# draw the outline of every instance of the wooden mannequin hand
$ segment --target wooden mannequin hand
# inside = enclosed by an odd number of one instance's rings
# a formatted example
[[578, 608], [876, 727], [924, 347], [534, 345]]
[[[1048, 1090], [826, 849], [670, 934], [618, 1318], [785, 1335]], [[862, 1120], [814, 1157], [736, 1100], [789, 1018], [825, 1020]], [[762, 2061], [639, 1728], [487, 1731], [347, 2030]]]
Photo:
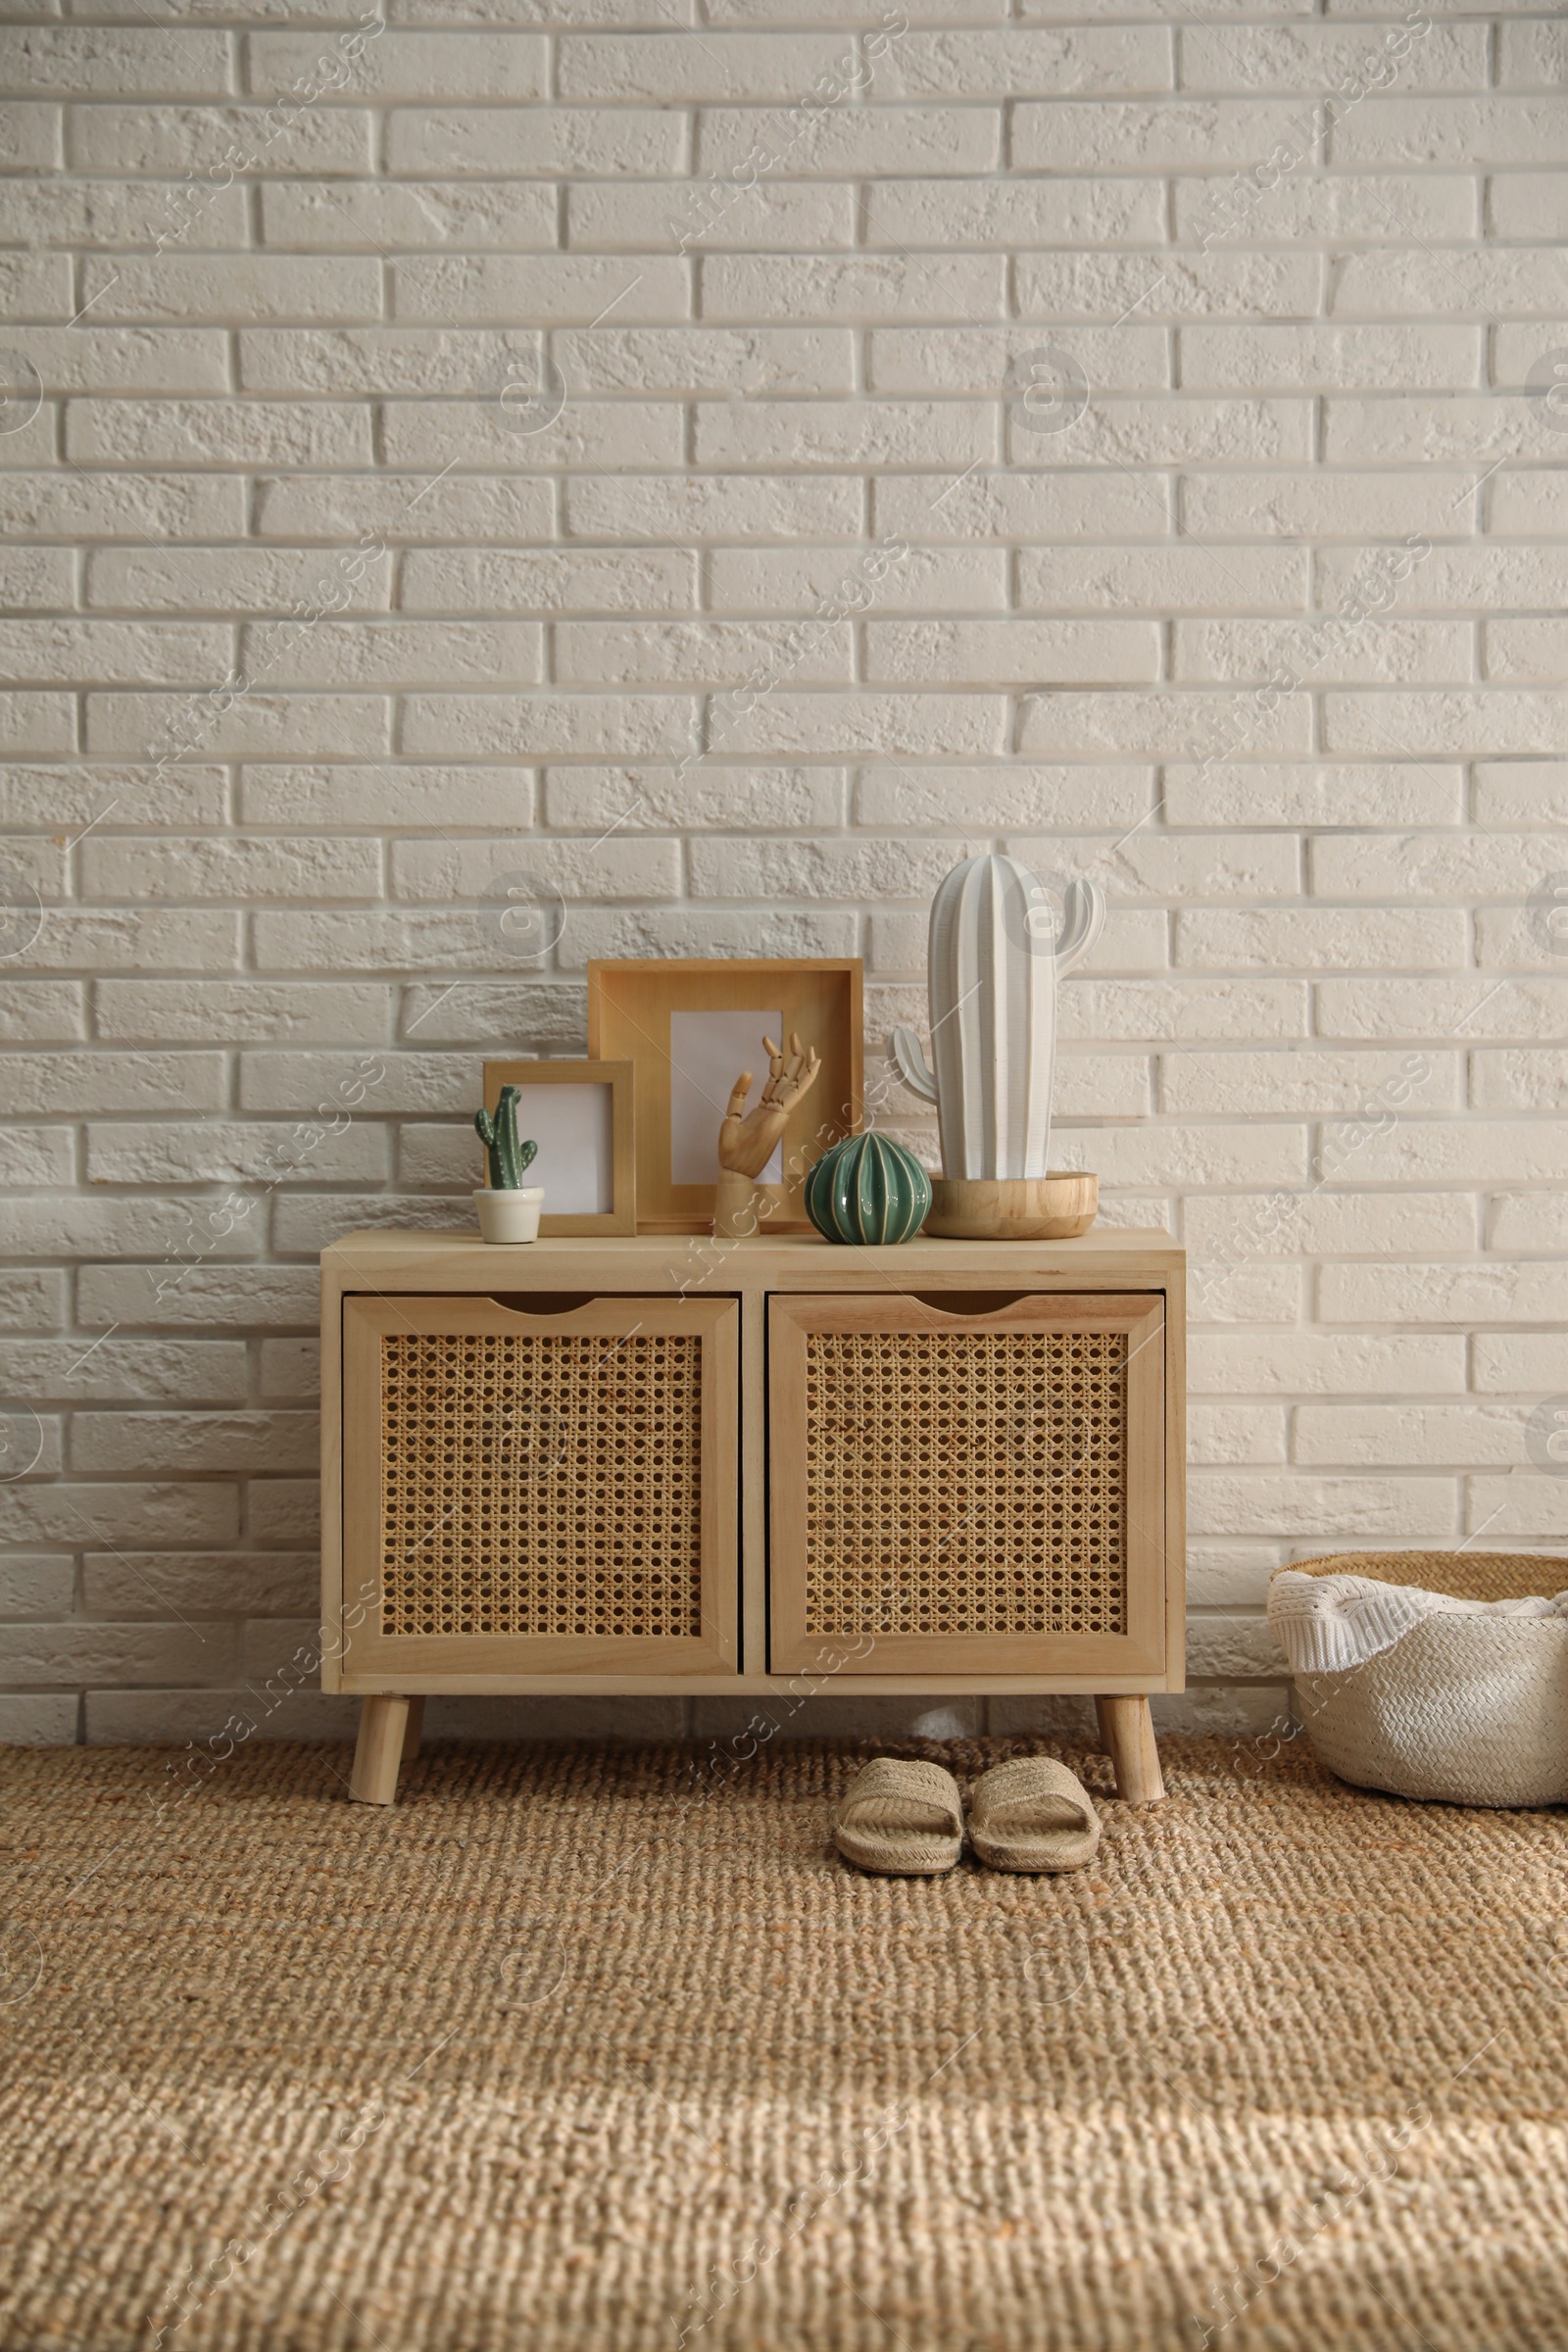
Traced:
[[804, 1051], [797, 1033], [791, 1033], [789, 1058], [765, 1036], [762, 1042], [769, 1058], [769, 1075], [758, 1102], [747, 1116], [742, 1115], [752, 1082], [752, 1072], [743, 1072], [732, 1090], [717, 1145], [721, 1168], [757, 1178], [770, 1156], [797, 1102], [802, 1100], [819, 1074], [820, 1062], [814, 1050]]

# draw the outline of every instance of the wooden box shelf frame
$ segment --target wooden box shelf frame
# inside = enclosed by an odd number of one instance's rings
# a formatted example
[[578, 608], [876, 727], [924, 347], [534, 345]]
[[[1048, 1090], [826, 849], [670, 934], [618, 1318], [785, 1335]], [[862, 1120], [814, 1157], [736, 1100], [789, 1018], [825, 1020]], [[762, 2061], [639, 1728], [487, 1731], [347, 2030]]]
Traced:
[[[323, 1688], [366, 1699], [353, 1791], [368, 1801], [390, 1802], [427, 1692], [767, 1696], [822, 1689], [845, 1694], [1093, 1694], [1123, 1795], [1149, 1799], [1161, 1793], [1147, 1694], [1184, 1689], [1184, 1253], [1162, 1231], [1108, 1230], [1061, 1243], [985, 1244], [921, 1240], [895, 1249], [842, 1247], [792, 1235], [737, 1244], [656, 1236], [561, 1238], [510, 1249], [482, 1244], [474, 1233], [363, 1233], [322, 1252]], [[883, 1631], [870, 1642], [811, 1633], [803, 1608], [804, 1506], [808, 1495], [798, 1369], [805, 1336], [814, 1328], [921, 1335], [1088, 1333], [1125, 1348], [1125, 1608], [1110, 1630]], [[376, 1351], [387, 1334], [555, 1335], [613, 1348], [634, 1324], [648, 1334], [683, 1334], [702, 1352], [701, 1621], [677, 1633], [452, 1630], [395, 1634], [379, 1605], [388, 1551], [384, 1421]], [[460, 1446], [449, 1505], [466, 1525]], [[1071, 1498], [1074, 1463], [1057, 1464], [1055, 1493]], [[1026, 1448], [1039, 1444], [1040, 1415], [1021, 1423]]]

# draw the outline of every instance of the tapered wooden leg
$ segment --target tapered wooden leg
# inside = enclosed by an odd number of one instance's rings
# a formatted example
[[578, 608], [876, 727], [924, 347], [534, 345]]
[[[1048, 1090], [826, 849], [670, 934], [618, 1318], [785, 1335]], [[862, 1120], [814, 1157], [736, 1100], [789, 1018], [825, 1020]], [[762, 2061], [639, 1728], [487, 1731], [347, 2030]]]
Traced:
[[1148, 1697], [1141, 1695], [1097, 1696], [1096, 1705], [1102, 1742], [1112, 1761], [1119, 1797], [1132, 1803], [1145, 1804], [1162, 1800], [1165, 1794]]
[[394, 1802], [411, 1709], [409, 1698], [402, 1695], [378, 1694], [364, 1699], [351, 1783], [351, 1796], [361, 1801], [384, 1805]]
[[416, 1759], [419, 1755], [425, 1701], [424, 1697], [420, 1695], [409, 1698], [407, 1721], [400, 1762], [406, 1764]]

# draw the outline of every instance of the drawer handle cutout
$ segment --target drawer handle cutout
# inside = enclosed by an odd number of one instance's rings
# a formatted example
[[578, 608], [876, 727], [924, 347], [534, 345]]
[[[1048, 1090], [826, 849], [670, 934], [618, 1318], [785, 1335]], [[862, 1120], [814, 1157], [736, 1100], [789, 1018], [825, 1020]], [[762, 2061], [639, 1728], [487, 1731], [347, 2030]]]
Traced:
[[999, 1312], [1023, 1300], [1052, 1295], [1025, 1290], [1016, 1291], [954, 1292], [914, 1292], [909, 1295], [923, 1304], [950, 1314], [976, 1316]]
[[564, 1315], [577, 1311], [595, 1302], [599, 1294], [570, 1292], [539, 1292], [531, 1293], [490, 1294], [492, 1300], [511, 1311], [536, 1316]]

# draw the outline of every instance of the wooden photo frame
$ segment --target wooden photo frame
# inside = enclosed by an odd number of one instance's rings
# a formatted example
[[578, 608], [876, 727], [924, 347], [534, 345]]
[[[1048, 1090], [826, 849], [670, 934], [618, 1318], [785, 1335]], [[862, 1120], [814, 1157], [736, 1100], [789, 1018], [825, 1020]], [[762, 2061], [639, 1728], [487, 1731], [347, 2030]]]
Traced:
[[[634, 1235], [637, 1231], [636, 1173], [635, 1067], [631, 1059], [570, 1059], [485, 1060], [483, 1067], [484, 1107], [495, 1110], [503, 1085], [518, 1086], [525, 1095], [518, 1107], [519, 1137], [533, 1137], [540, 1149], [525, 1180], [545, 1187], [545, 1203], [538, 1230], [547, 1237]], [[573, 1206], [551, 1208], [552, 1198], [571, 1200]], [[582, 1090], [601, 1089], [598, 1104]], [[545, 1099], [553, 1089], [558, 1099], [552, 1103]]]
[[861, 1125], [863, 1043], [862, 965], [858, 957], [839, 958], [705, 958], [591, 959], [588, 966], [589, 1054], [632, 1060], [637, 1068], [637, 1230], [646, 1234], [710, 1231], [714, 1211], [718, 1134], [732, 1086], [743, 1068], [754, 1073], [748, 1107], [755, 1107], [767, 1075], [763, 1032], [786, 1049], [792, 1031], [821, 1058], [820, 1074], [792, 1116], [778, 1151], [757, 1189], [766, 1203], [766, 1233], [809, 1231], [803, 1200], [805, 1178], [825, 1148]]

